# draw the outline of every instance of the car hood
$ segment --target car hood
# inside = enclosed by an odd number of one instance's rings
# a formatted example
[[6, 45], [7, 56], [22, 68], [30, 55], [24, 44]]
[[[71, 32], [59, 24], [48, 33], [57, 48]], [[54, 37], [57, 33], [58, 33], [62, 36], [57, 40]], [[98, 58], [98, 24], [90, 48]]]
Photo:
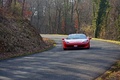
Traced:
[[65, 39], [65, 42], [74, 43], [87, 41], [89, 39]]

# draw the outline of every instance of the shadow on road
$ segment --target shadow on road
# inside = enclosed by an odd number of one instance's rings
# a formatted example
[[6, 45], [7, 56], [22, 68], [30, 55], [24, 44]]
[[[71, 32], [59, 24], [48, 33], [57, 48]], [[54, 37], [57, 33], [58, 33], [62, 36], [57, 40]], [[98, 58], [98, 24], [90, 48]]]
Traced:
[[91, 41], [91, 47], [90, 49], [68, 50], [64, 51], [62, 48], [61, 43], [61, 38], [57, 38], [56, 41], [57, 45], [54, 49], [44, 52], [32, 55], [29, 56], [16, 58], [2, 61], [0, 61], [0, 80], [95, 80], [93, 79], [100, 75], [108, 69], [109, 69], [112, 64], [119, 58], [120, 54], [120, 50], [117, 45], [112, 45], [108, 43], [95, 41]]

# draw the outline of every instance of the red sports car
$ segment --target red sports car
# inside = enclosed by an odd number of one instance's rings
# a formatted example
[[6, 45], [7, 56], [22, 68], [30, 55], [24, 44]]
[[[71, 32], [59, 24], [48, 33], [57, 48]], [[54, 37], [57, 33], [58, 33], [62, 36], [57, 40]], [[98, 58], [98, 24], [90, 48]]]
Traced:
[[88, 37], [84, 34], [70, 34], [70, 36], [69, 34], [67, 38], [63, 38], [62, 41], [63, 48], [64, 50], [72, 48], [82, 48], [89, 49], [90, 47], [90, 42], [91, 38]]

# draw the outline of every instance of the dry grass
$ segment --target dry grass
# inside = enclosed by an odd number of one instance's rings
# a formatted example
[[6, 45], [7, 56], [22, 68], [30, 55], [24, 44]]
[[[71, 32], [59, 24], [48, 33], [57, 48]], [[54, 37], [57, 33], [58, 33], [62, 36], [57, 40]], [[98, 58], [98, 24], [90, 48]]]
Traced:
[[3, 60], [17, 57], [25, 56], [38, 53], [48, 50], [54, 47], [55, 46], [55, 42], [52, 40], [47, 38], [43, 38], [43, 42], [44, 41], [46, 45], [43, 45], [44, 48], [42, 49], [40, 49], [36, 51], [32, 52], [27, 52], [29, 51], [25, 52], [27, 51], [19, 53], [11, 52], [7, 53], [9, 52], [5, 52], [0, 54], [0, 60]]
[[120, 61], [118, 61], [114, 64], [113, 65], [108, 71], [107, 71], [102, 75], [100, 76], [96, 79], [94, 80], [120, 80]]
[[[107, 71], [102, 75], [95, 79], [96, 80], [120, 80], [120, 60], [119, 60], [114, 64], [113, 65], [108, 71]], [[98, 40], [112, 43], [120, 45], [120, 41], [109, 40], [99, 39], [93, 38], [93, 40]]]
[[98, 40], [108, 42], [120, 45], [120, 41], [109, 40], [101, 39], [93, 38], [93, 40]]

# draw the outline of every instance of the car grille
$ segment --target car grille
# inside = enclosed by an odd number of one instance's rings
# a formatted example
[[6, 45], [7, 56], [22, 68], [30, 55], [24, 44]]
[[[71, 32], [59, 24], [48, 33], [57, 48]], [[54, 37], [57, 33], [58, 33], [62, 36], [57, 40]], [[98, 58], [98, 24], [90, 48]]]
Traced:
[[[77, 45], [77, 47], [85, 47], [87, 45]], [[67, 45], [67, 47], [74, 47], [74, 45]]]

